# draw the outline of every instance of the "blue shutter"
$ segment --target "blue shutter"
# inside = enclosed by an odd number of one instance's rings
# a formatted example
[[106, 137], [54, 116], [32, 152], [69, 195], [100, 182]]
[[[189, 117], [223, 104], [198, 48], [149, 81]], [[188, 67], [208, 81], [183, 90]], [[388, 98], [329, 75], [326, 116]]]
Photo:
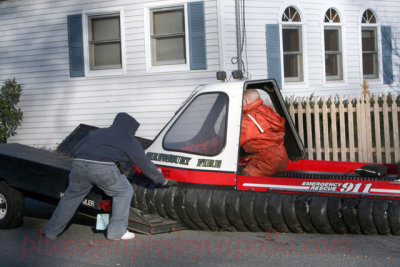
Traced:
[[267, 55], [267, 64], [268, 78], [275, 79], [280, 89], [282, 86], [281, 61], [280, 48], [280, 44], [279, 25], [277, 24], [266, 24], [266, 33]]
[[192, 70], [207, 69], [206, 41], [205, 30], [204, 2], [192, 2], [188, 3], [188, 15], [189, 37], [189, 41], [190, 63], [190, 69]]
[[383, 75], [383, 80], [384, 84], [392, 84], [393, 82], [393, 75], [392, 54], [392, 41], [391, 26], [381, 26], [382, 51], [382, 55]]
[[81, 13], [74, 15], [67, 15], [68, 33], [69, 57], [70, 73], [70, 77], [81, 77], [85, 76], [84, 66], [83, 45], [82, 17]]

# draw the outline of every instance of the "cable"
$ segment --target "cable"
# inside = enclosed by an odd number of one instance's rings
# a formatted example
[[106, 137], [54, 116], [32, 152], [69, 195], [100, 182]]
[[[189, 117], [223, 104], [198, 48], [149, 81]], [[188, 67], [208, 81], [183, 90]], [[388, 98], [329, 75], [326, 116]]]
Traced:
[[[238, 6], [237, 7], [239, 10], [239, 14], [241, 15], [241, 19], [239, 20], [239, 24], [242, 23], [242, 25], [238, 27], [239, 31], [243, 32], [242, 33], [241, 36], [241, 40], [238, 40], [238, 48], [239, 52], [237, 57], [232, 57], [230, 62], [234, 65], [238, 64], [238, 69], [242, 69], [243, 75], [246, 79], [251, 79], [251, 75], [248, 71], [248, 59], [247, 48], [246, 23], [245, 4], [245, 0], [242, 0], [237, 2]], [[246, 64], [244, 61], [242, 55], [243, 55], [243, 51], [245, 52]], [[246, 49], [243, 48], [246, 47]]]
[[[242, 0], [242, 9], [241, 7], [243, 24], [242, 29], [242, 37], [241, 50], [241, 54], [242, 54], [244, 49], [245, 52], [246, 63], [246, 67], [243, 60], [242, 58], [242, 60], [243, 72], [247, 79], [251, 78], [251, 76], [249, 72], [248, 71], [248, 63], [247, 44], [247, 38], [246, 21], [245, 4], [245, 0]], [[245, 51], [244, 47], [246, 47]]]

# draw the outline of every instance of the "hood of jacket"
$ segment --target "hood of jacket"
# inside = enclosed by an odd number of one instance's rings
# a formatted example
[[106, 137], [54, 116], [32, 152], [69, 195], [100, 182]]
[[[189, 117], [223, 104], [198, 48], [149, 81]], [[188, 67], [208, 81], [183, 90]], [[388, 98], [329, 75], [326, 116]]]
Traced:
[[246, 114], [250, 112], [251, 110], [255, 109], [260, 106], [264, 104], [263, 103], [262, 98], [261, 100], [260, 98], [244, 106], [243, 107], [243, 113]]
[[246, 114], [251, 114], [254, 116], [255, 111], [256, 112], [262, 112], [262, 114], [266, 114], [262, 117], [271, 124], [274, 125], [274, 128], [279, 128], [284, 127], [285, 121], [285, 119], [277, 114], [271, 107], [264, 105], [262, 99], [259, 98], [251, 103], [243, 107], [243, 113]]
[[136, 120], [136, 119], [126, 113], [118, 113], [115, 118], [112, 125], [111, 124], [110, 128], [122, 131], [127, 132], [130, 134], [135, 135], [136, 132], [140, 125]]

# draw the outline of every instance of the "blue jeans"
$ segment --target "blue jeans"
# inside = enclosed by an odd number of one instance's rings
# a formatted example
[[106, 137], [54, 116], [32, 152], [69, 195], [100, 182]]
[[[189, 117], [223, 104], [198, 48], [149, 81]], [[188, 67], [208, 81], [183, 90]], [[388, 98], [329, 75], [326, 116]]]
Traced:
[[49, 221], [45, 227], [43, 232], [45, 236], [52, 239], [57, 237], [65, 228], [75, 213], [77, 209], [94, 185], [98, 186], [101, 189], [109, 196], [112, 197], [112, 215], [107, 228], [107, 239], [118, 239], [126, 232], [128, 223], [130, 204], [133, 194], [133, 190], [125, 175], [121, 174], [114, 163], [91, 161], [76, 159], [72, 163], [72, 168], [69, 177], [69, 185]]

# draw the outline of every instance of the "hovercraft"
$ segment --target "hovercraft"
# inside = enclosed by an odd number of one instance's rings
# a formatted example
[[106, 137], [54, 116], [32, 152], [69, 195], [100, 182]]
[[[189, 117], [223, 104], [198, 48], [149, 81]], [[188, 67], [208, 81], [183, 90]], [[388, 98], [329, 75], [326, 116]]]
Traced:
[[[258, 80], [215, 84], [197, 88], [156, 137], [153, 141], [146, 144], [146, 156], [154, 162], [167, 179], [174, 179], [180, 183], [177, 187], [161, 188], [151, 183], [149, 179], [134, 171], [129, 175], [135, 192], [131, 206], [145, 213], [151, 213], [175, 220], [190, 229], [213, 231], [251, 231], [255, 232], [272, 231], [302, 233], [347, 234], [400, 234], [400, 187], [399, 166], [395, 164], [382, 164], [309, 160], [305, 159], [305, 149], [297, 133], [275, 81], [271, 80]], [[243, 92], [249, 89], [256, 89], [266, 97], [278, 114], [286, 119], [285, 132], [285, 145], [290, 161], [287, 171], [268, 177], [257, 177], [242, 175], [241, 170], [245, 165], [243, 150], [239, 147]]]

